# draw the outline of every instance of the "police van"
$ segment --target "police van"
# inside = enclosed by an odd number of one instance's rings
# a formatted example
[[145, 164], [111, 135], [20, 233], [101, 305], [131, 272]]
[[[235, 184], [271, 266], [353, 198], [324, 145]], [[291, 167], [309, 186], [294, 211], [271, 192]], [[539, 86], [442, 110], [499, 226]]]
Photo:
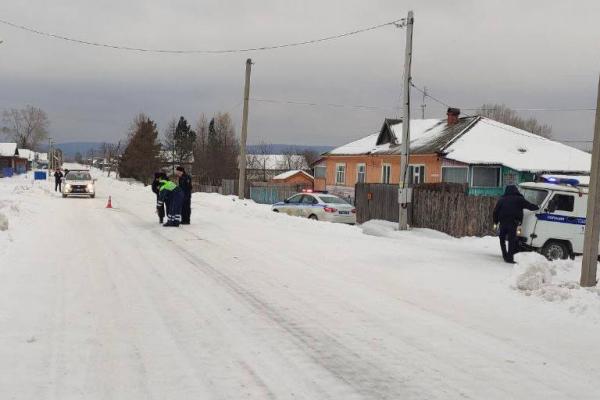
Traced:
[[517, 232], [521, 249], [536, 250], [550, 260], [572, 258], [583, 253], [583, 248], [586, 218], [588, 193], [587, 187], [583, 187], [577, 179], [562, 177], [544, 177], [541, 182], [535, 182], [523, 183], [519, 185], [519, 190], [528, 201], [539, 206], [539, 211], [532, 211], [524, 210], [524, 215], [522, 223]]

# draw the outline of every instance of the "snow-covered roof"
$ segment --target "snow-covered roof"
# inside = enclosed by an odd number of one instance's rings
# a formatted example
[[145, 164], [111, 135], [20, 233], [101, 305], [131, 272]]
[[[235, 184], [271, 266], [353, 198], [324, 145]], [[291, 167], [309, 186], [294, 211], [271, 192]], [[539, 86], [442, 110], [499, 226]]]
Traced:
[[[583, 151], [511, 126], [483, 117], [472, 116], [460, 118], [456, 125], [448, 125], [445, 119], [411, 120], [410, 154], [443, 154], [446, 158], [468, 164], [504, 165], [518, 171], [543, 172], [561, 172], [584, 173], [589, 172], [591, 164], [591, 155]], [[330, 151], [327, 155], [377, 155], [390, 154], [399, 155], [401, 150], [402, 134], [402, 122], [386, 127], [385, 123], [380, 133], [371, 135]], [[383, 144], [381, 138], [385, 135], [390, 140]]]
[[300, 169], [308, 169], [309, 167], [304, 156], [300, 155], [270, 154], [247, 154], [246, 158], [247, 162], [247, 169], [282, 170], [288, 170], [290, 167]]
[[314, 179], [315, 178], [311, 175], [302, 170], [291, 170], [277, 175], [271, 179], [276, 180], [284, 180], [289, 178], [297, 174], [303, 174], [309, 178]]
[[0, 143], [0, 156], [9, 157], [15, 156], [17, 153], [17, 144], [15, 143]]
[[520, 129], [500, 123], [490, 119], [481, 117], [475, 125], [444, 150], [447, 158], [470, 164], [500, 164], [519, 171], [541, 172], [548, 171], [573, 172], [589, 172], [591, 167], [591, 154], [583, 151]]
[[18, 151], [19, 153], [19, 157], [22, 158], [26, 159], [29, 161], [33, 161], [35, 158], [36, 153], [33, 151], [32, 150], [19, 148]]

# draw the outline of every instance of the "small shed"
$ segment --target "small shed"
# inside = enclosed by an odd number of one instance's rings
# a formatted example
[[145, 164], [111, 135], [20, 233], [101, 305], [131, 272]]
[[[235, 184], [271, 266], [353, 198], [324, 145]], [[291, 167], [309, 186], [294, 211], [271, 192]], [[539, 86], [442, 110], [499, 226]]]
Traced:
[[27, 160], [23, 158], [20, 158], [18, 148], [16, 143], [0, 143], [0, 176], [11, 176], [15, 173], [22, 173], [26, 172], [27, 166]]
[[312, 187], [314, 183], [314, 177], [302, 170], [290, 170], [277, 175], [272, 178], [271, 182], [276, 183], [290, 185], [303, 185]]

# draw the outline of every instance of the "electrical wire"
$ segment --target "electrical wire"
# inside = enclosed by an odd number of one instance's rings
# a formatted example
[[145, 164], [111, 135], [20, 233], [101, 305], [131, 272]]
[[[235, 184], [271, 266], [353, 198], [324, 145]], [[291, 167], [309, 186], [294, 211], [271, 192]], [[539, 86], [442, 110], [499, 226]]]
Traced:
[[1, 19], [0, 23], [21, 30], [34, 34], [51, 38], [70, 42], [82, 45], [107, 48], [126, 51], [153, 53], [184, 54], [221, 54], [250, 52], [263, 51], [314, 44], [342, 38], [375, 30], [391, 25], [402, 26], [398, 24], [404, 20], [403, 18], [380, 24], [343, 33], [310, 40], [273, 45], [246, 48], [228, 49], [204, 49], [192, 50], [170, 49], [156, 49], [137, 47], [133, 47], [121, 45], [98, 42], [94, 42], [56, 34], [43, 31]]

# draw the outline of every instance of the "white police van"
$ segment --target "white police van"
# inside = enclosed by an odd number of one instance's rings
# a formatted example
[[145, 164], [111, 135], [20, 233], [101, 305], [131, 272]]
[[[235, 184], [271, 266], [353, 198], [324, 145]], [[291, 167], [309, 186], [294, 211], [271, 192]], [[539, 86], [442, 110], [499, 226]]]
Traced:
[[545, 177], [542, 182], [523, 183], [519, 185], [519, 190], [529, 202], [536, 204], [541, 208], [537, 211], [524, 210], [524, 215], [522, 223], [517, 232], [521, 248], [538, 251], [550, 260], [573, 258], [583, 252], [583, 248], [587, 207], [588, 189], [580, 185], [578, 180], [573, 178]]

